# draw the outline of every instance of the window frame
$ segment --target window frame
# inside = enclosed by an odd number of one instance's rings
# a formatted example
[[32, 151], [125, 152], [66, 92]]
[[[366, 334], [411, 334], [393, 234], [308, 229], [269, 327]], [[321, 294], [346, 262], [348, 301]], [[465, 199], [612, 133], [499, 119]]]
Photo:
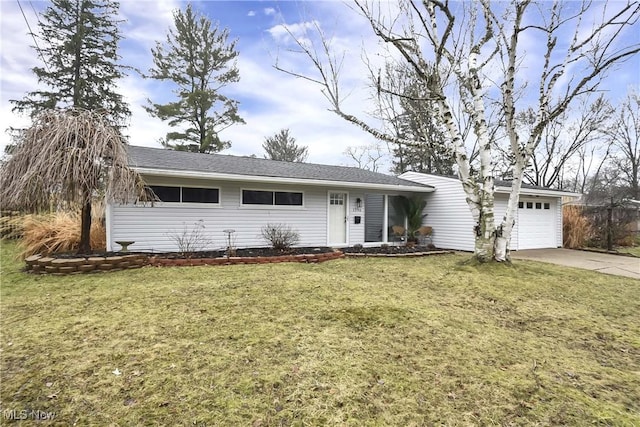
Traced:
[[[304, 209], [306, 197], [305, 192], [301, 190], [292, 191], [279, 189], [255, 188], [244, 187], [240, 188], [239, 200], [241, 208], [252, 209], [283, 209], [287, 210], [292, 209]], [[243, 196], [245, 191], [268, 192], [272, 193], [272, 204], [256, 204], [244, 203], [244, 198]], [[300, 194], [302, 199], [300, 205], [276, 204], [276, 193], [291, 193]]]

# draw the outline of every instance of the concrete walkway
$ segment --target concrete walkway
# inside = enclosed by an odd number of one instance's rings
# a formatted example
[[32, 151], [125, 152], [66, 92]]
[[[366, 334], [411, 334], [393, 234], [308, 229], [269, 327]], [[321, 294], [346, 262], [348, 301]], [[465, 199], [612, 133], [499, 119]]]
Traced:
[[556, 248], [558, 249], [541, 249], [514, 251], [510, 253], [513, 260], [532, 260], [579, 268], [596, 271], [607, 274], [622, 276], [640, 279], [640, 258], [568, 249]]

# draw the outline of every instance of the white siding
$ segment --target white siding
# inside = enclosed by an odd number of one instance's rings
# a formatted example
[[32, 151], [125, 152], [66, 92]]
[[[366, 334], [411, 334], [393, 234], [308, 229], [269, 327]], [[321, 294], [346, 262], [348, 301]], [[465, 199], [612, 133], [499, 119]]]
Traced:
[[[261, 237], [261, 228], [267, 224], [286, 224], [301, 234], [298, 246], [327, 246], [327, 239], [328, 191], [326, 187], [310, 186], [258, 184], [190, 179], [164, 178], [147, 176], [145, 180], [150, 185], [162, 185], [220, 188], [220, 205], [192, 203], [156, 203], [152, 205], [109, 205], [107, 219], [109, 232], [108, 247], [111, 251], [120, 249], [116, 241], [136, 241], [129, 250], [144, 251], [178, 251], [177, 243], [170, 237], [185, 231], [190, 232], [202, 221], [207, 239], [212, 243], [203, 249], [220, 249], [226, 247], [226, 235], [223, 230], [234, 229], [235, 247], [252, 247], [269, 246]], [[241, 189], [303, 192], [303, 207], [287, 207], [241, 206]], [[364, 242], [364, 205], [359, 211], [355, 205], [358, 198], [364, 203], [364, 191], [346, 188], [335, 188], [330, 191], [348, 193], [347, 217], [348, 245]], [[355, 224], [355, 216], [361, 216], [361, 224]]]
[[555, 198], [556, 202], [556, 247], [563, 247], [563, 207], [562, 198]]
[[[208, 239], [213, 243], [207, 249], [214, 249], [226, 247], [224, 229], [235, 229], [235, 247], [269, 246], [261, 237], [261, 228], [267, 224], [287, 224], [300, 233], [299, 246], [325, 246], [327, 242], [327, 188], [278, 185], [260, 185], [185, 179], [162, 180], [157, 178], [146, 177], [147, 184], [155, 185], [209, 186], [220, 189], [220, 205], [188, 203], [182, 204], [156, 203], [152, 206], [114, 205], [110, 206], [109, 224], [110, 236], [108, 244], [111, 249], [119, 249], [115, 241], [128, 240], [137, 242], [129, 248], [133, 250], [173, 251], [178, 250], [177, 244], [169, 236], [182, 233], [186, 226], [189, 232], [201, 219]], [[257, 207], [240, 205], [242, 188], [303, 192], [303, 207]], [[363, 234], [363, 228], [350, 225], [350, 238], [356, 239]], [[343, 189], [336, 191], [348, 191]]]
[[473, 232], [474, 224], [472, 216], [466, 201], [466, 196], [459, 180], [452, 178], [442, 177], [412, 172], [405, 172], [400, 178], [434, 186], [436, 190], [426, 195], [426, 213], [425, 224], [433, 227], [433, 244], [440, 248], [454, 249], [468, 251], [474, 251], [474, 239]]

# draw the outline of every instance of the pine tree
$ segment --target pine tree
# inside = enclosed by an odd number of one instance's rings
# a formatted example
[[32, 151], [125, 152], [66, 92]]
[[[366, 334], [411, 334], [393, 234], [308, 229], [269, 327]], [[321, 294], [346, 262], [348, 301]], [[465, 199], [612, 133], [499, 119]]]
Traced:
[[150, 100], [146, 109], [151, 115], [168, 122], [171, 127], [182, 127], [180, 131], [169, 132], [162, 143], [165, 147], [177, 150], [207, 153], [217, 152], [230, 146], [229, 141], [222, 141], [218, 135], [221, 131], [236, 123], [245, 123], [238, 115], [238, 102], [230, 99], [218, 92], [229, 84], [239, 81], [239, 73], [235, 60], [238, 54], [235, 40], [228, 43], [229, 33], [228, 29], [220, 30], [218, 26], [212, 27], [211, 21], [205, 16], [194, 12], [190, 3], [184, 12], [178, 9], [174, 13], [175, 29], [171, 28], [168, 32], [165, 45], [158, 42], [152, 50], [154, 66], [150, 71], [149, 77], [160, 80], [171, 81], [177, 86], [175, 93], [178, 97], [177, 101], [164, 104], [155, 104]]
[[40, 55], [44, 61], [44, 66], [32, 68], [44, 88], [28, 93], [23, 100], [12, 100], [15, 106], [13, 111], [28, 112], [33, 118], [46, 109], [71, 107], [93, 111], [104, 110], [114, 122], [123, 125], [130, 114], [128, 106], [121, 95], [116, 92], [116, 82], [124, 76], [123, 67], [119, 65], [118, 44], [121, 38], [119, 27], [121, 21], [117, 20], [119, 3], [111, 0], [52, 0], [50, 5], [42, 15], [39, 21], [39, 39]]
[[[392, 172], [397, 174], [401, 174], [407, 171], [444, 175], [452, 175], [455, 161], [451, 153], [448, 153], [443, 143], [445, 137], [442, 127], [439, 123], [434, 112], [436, 108], [435, 102], [429, 99], [427, 91], [414, 71], [406, 67], [393, 67], [387, 70], [402, 84], [402, 95], [399, 99], [398, 105], [400, 112], [392, 121], [398, 138], [391, 146], [391, 151], [394, 158]], [[412, 141], [412, 143], [406, 143], [402, 141]]]
[[289, 134], [289, 129], [282, 129], [280, 132], [270, 137], [265, 138], [265, 141], [262, 146], [266, 153], [265, 158], [275, 160], [293, 162], [305, 162], [308, 157], [308, 147], [304, 146], [302, 147], [297, 145], [294, 138]]

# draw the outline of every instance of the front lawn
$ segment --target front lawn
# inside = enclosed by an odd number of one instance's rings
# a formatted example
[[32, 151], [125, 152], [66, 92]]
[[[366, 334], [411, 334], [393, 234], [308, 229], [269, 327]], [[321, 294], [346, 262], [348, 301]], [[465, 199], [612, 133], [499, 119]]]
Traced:
[[113, 273], [55, 277], [27, 275], [18, 271], [22, 264], [11, 259], [16, 247], [3, 241], [1, 251], [1, 405], [4, 421], [11, 411], [36, 410], [56, 413], [56, 425], [222, 425], [226, 426], [347, 425], [351, 426], [486, 425], [640, 425], [640, 281], [533, 262], [518, 261], [514, 266], [467, 264], [463, 255], [397, 259], [377, 258], [346, 259], [318, 264], [276, 264], [212, 267], [147, 268]]

